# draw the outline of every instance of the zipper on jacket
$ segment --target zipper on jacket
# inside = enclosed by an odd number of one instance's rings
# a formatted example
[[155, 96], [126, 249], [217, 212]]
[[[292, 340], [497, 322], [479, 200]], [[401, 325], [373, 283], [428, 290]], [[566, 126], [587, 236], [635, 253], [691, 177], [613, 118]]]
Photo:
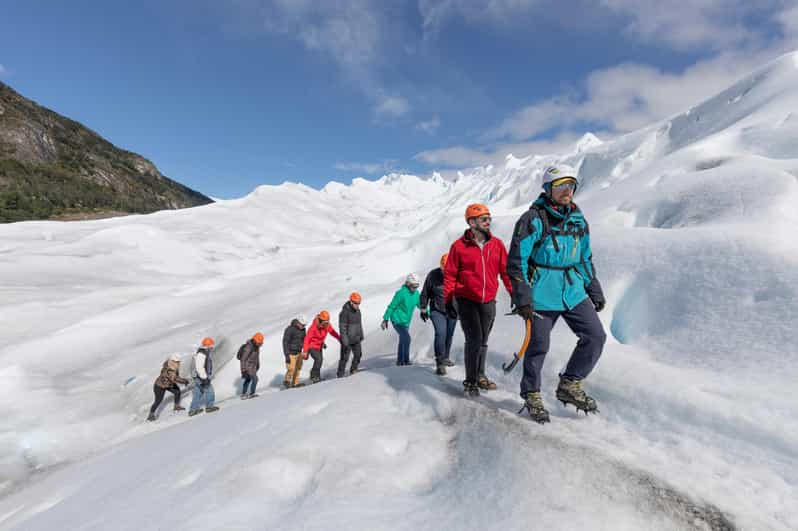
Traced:
[[[486, 263], [484, 253], [481, 248], [481, 254], [483, 269], [483, 276], [482, 297], [481, 299], [483, 304], [485, 303], [486, 281]], [[489, 256], [489, 248], [488, 250], [488, 258]], [[486, 242], [486, 248], [488, 243]]]

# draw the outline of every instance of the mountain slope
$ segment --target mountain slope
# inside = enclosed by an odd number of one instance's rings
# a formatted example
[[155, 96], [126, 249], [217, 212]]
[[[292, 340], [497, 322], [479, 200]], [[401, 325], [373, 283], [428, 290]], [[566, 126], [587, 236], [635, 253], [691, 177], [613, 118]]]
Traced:
[[84, 215], [102, 213], [146, 213], [158, 210], [181, 208], [211, 203], [209, 198], [163, 176], [151, 162], [136, 154], [119, 149], [82, 125], [25, 99], [8, 86], [0, 82], [0, 222], [40, 219], [67, 214]]
[[[504, 166], [473, 169], [454, 182], [401, 175], [314, 190], [297, 184], [261, 187], [245, 198], [187, 210], [71, 224], [43, 222], [0, 226], [0, 309], [0, 491], [0, 527], [12, 529], [89, 528], [223, 527], [293, 529], [407, 529], [434, 526], [445, 529], [642, 529], [797, 529], [798, 399], [791, 391], [798, 376], [794, 331], [798, 313], [798, 218], [798, 149], [791, 135], [798, 53], [770, 63], [727, 92], [696, 107], [705, 129], [682, 126], [678, 116], [603, 144], [588, 137], [568, 152], [508, 159]], [[444, 379], [432, 376], [431, 327], [415, 319], [411, 326], [413, 367], [393, 367], [396, 335], [378, 329], [383, 310], [408, 271], [425, 274], [464, 228], [462, 213], [467, 202], [488, 201], [494, 215], [494, 232], [508, 243], [516, 218], [538, 194], [543, 166], [558, 159], [582, 167], [582, 185], [576, 198], [591, 224], [591, 242], [608, 303], [600, 317], [611, 338], [586, 387], [597, 399], [602, 413], [585, 418], [561, 407], [552, 397], [558, 374], [577, 340], [564, 324], [556, 326], [543, 376], [543, 396], [553, 414], [545, 428], [517, 418], [520, 368], [507, 375], [500, 368], [518, 347], [521, 324], [515, 316], [498, 316], [491, 336], [487, 371], [500, 389], [473, 403], [461, 397], [463, 338], [457, 331], [453, 350], [458, 364]], [[237, 401], [239, 371], [235, 362], [220, 369], [214, 383], [222, 411], [189, 419], [164, 408], [157, 424], [143, 423], [160, 363], [175, 350], [187, 360], [202, 335], [224, 338], [229, 354], [257, 329], [265, 334], [258, 401]], [[354, 289], [363, 294], [365, 373], [299, 390], [277, 392], [284, 368], [280, 333], [294, 315], [337, 310]], [[325, 350], [325, 377], [334, 372], [338, 347]], [[499, 314], [509, 310], [508, 295], [499, 293]]]

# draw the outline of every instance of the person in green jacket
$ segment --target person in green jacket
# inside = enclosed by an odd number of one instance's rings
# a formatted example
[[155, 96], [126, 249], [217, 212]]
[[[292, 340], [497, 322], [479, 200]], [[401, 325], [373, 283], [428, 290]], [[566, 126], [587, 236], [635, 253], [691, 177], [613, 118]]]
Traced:
[[420, 294], [418, 290], [420, 283], [418, 276], [412, 273], [407, 276], [405, 283], [395, 294], [384, 314], [381, 329], [386, 330], [390, 321], [399, 336], [399, 342], [397, 356], [397, 366], [412, 365], [409, 357], [411, 337], [409, 333], [409, 326], [412, 320], [414, 309], [419, 306]]

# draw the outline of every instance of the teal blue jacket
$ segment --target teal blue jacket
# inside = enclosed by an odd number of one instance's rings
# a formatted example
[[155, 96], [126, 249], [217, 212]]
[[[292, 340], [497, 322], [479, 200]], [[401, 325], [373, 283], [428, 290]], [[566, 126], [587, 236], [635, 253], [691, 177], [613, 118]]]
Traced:
[[[594, 303], [604, 299], [600, 284], [596, 278], [590, 243], [589, 227], [580, 209], [574, 203], [563, 208], [555, 208], [544, 193], [540, 195], [527, 212], [523, 214], [516, 224], [508, 256], [507, 271], [511, 279], [513, 304], [517, 307], [531, 304], [536, 310], [559, 311], [570, 310], [590, 296]], [[549, 227], [549, 235], [544, 234], [546, 222]]]
[[407, 285], [403, 285], [395, 294], [391, 302], [388, 306], [384, 314], [383, 319], [404, 327], [409, 327], [412, 320], [414, 309], [419, 306], [420, 294], [418, 290], [411, 292]]

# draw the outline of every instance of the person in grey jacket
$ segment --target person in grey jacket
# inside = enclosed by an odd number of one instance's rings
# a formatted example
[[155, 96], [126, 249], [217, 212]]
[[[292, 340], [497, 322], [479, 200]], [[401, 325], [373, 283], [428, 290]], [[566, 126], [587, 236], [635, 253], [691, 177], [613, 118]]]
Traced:
[[352, 361], [350, 369], [350, 375], [358, 371], [362, 353], [361, 345], [364, 338], [361, 313], [359, 308], [363, 297], [358, 293], [353, 291], [348, 300], [344, 305], [339, 315], [339, 333], [341, 337], [340, 354], [340, 358], [337, 373], [337, 377], [344, 377], [350, 352], [352, 353]]
[[258, 379], [257, 373], [260, 365], [259, 362], [260, 348], [263, 344], [264, 338], [263, 334], [258, 332], [239, 349], [237, 356], [240, 361], [240, 365], [243, 384], [241, 399], [253, 398], [258, 396], [255, 392], [257, 387]]

